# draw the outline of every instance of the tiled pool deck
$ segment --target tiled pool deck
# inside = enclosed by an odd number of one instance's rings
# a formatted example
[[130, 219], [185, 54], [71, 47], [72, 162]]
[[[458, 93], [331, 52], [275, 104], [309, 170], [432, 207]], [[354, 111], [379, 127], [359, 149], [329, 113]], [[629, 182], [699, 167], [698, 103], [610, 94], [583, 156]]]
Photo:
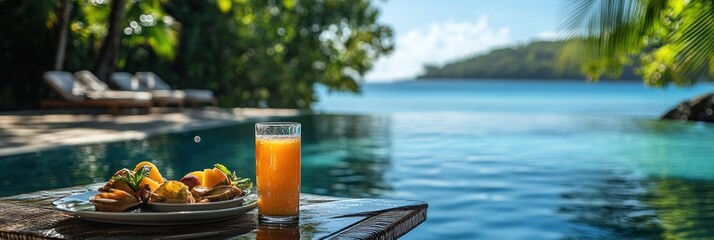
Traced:
[[300, 115], [302, 111], [287, 109], [223, 109], [207, 107], [178, 110], [174, 109], [152, 109], [151, 114], [118, 115], [82, 112], [58, 111], [0, 112], [0, 156], [10, 155], [70, 145], [144, 138], [151, 135], [209, 128], [234, 124], [253, 119], [281, 116], [293, 116]]

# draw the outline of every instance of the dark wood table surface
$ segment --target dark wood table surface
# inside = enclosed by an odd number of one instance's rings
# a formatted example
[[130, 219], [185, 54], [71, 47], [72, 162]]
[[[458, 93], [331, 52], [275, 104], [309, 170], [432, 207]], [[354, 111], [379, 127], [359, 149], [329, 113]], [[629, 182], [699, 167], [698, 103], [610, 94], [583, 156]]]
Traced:
[[162, 226], [144, 226], [124, 225], [93, 222], [69, 215], [55, 209], [51, 202], [64, 197], [86, 191], [98, 185], [92, 185], [36, 192], [32, 193], [0, 198], [0, 239], [167, 239], [192, 239], [196, 238], [209, 239], [380, 239], [395, 239], [405, 234], [426, 220], [428, 204], [420, 201], [377, 199], [354, 199], [330, 197], [306, 194], [301, 194], [300, 222], [298, 227], [270, 227], [257, 224], [256, 210], [232, 219], [218, 222], [190, 225]]

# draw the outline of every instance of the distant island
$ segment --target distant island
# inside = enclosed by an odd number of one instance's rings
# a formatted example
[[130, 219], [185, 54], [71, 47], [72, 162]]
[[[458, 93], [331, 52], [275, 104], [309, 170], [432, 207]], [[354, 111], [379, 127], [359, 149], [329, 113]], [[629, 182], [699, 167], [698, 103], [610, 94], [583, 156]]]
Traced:
[[[539, 41], [524, 45], [520, 45], [515, 47], [496, 49], [484, 55], [480, 55], [449, 63], [442, 66], [429, 65], [425, 66], [425, 73], [417, 78], [422, 79], [534, 79], [586, 79], [585, 75], [580, 72], [579, 69], [566, 69], [562, 70], [557, 68], [558, 50], [562, 43], [557, 41]], [[624, 69], [618, 80], [634, 80], [641, 81], [640, 77], [634, 74], [633, 67], [631, 66]]]

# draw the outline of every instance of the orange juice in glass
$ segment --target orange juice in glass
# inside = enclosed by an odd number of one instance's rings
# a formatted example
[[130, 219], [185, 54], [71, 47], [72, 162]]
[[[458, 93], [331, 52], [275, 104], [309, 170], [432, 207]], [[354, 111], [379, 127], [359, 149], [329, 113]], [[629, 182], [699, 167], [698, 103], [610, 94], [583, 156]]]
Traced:
[[297, 224], [299, 215], [301, 144], [301, 125], [297, 123], [267, 122], [255, 124], [256, 144], [256, 174], [258, 197], [258, 207], [259, 219], [261, 223], [276, 224]]

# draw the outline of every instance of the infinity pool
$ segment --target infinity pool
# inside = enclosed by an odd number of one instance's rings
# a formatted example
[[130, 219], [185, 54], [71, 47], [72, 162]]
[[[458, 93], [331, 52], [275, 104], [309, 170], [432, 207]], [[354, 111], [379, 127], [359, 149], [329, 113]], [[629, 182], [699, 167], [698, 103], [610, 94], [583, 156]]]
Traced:
[[[714, 176], [711, 149], [697, 143], [710, 142], [714, 127], [700, 124], [682, 124], [644, 120], [623, 121], [605, 118], [567, 118], [551, 116], [489, 115], [444, 113], [425, 116], [418, 114], [398, 114], [387, 116], [338, 115], [314, 115], [288, 119], [303, 123], [303, 192], [350, 197], [375, 197], [425, 200], [430, 203], [429, 220], [405, 237], [409, 239], [457, 238], [462, 239], [484, 238], [489, 239], [512, 238], [531, 239], [580, 238], [682, 238], [714, 236]], [[179, 178], [187, 172], [208, 167], [215, 163], [224, 163], [244, 176], [254, 177], [254, 148], [252, 123], [229, 127], [152, 137], [144, 140], [98, 144], [24, 154], [0, 159], [1, 195], [7, 195], [104, 181], [116, 170], [147, 159], [155, 162], [167, 178]]]
[[[407, 110], [344, 114], [317, 114], [279, 120], [300, 122], [303, 126], [303, 172], [302, 191], [308, 193], [352, 197], [373, 197], [423, 200], [430, 204], [427, 221], [406, 235], [406, 239], [714, 239], [714, 124], [654, 120], [652, 110], [630, 114], [621, 114], [630, 106], [643, 106], [647, 109], [657, 108], [649, 102], [633, 100], [624, 105], [612, 101], [612, 107], [594, 98], [589, 102], [577, 101], [584, 108], [576, 108], [571, 101], [562, 102], [571, 108], [559, 108], [555, 104], [541, 107], [558, 111], [532, 110], [533, 101], [524, 101], [519, 107], [530, 110], [487, 111], [475, 110], [461, 111]], [[167, 178], [178, 178], [188, 171], [210, 167], [214, 163], [224, 163], [242, 176], [255, 177], [253, 122], [228, 127], [150, 137], [143, 140], [85, 145], [0, 158], [0, 195], [4, 196], [40, 190], [104, 181], [116, 170], [146, 160], [154, 161]]]

